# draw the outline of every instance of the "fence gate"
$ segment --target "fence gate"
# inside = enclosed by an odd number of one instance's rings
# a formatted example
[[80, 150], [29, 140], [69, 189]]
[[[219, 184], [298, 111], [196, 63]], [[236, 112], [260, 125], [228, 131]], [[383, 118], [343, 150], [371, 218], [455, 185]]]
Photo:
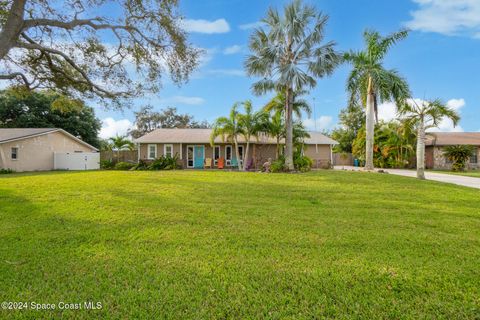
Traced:
[[88, 152], [76, 153], [54, 153], [54, 170], [95, 170], [100, 168], [100, 153], [86, 153]]

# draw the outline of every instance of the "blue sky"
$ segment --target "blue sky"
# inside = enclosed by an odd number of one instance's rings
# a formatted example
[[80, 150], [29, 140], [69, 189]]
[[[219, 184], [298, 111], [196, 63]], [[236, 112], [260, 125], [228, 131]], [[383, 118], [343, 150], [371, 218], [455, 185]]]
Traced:
[[[408, 26], [412, 31], [407, 39], [396, 45], [385, 59], [385, 66], [399, 70], [408, 81], [415, 98], [440, 98], [459, 111], [462, 117], [460, 125], [455, 128], [447, 121], [441, 124], [439, 131], [480, 131], [480, 0], [398, 0], [394, 1], [374, 0], [318, 0], [309, 2], [330, 16], [326, 32], [326, 40], [335, 40], [339, 51], [362, 48], [362, 33], [366, 28], [375, 29], [383, 33], [389, 33]], [[243, 62], [248, 52], [248, 39], [254, 25], [263, 17], [270, 5], [280, 9], [287, 1], [231, 0], [180, 0], [180, 9], [186, 19], [185, 26], [189, 31], [191, 43], [206, 50], [199, 68], [185, 85], [178, 87], [165, 80], [160, 94], [137, 98], [135, 104], [137, 108], [148, 103], [158, 110], [168, 106], [178, 107], [179, 111], [193, 114], [197, 120], [213, 121], [216, 117], [227, 114], [233, 102], [251, 99], [259, 109], [273, 94], [257, 97], [252, 94], [250, 88], [255, 79], [248, 78], [243, 71]], [[316, 88], [306, 98], [315, 105], [315, 120], [304, 117], [304, 123], [311, 129], [331, 129], [337, 124], [339, 110], [347, 104], [345, 85], [350, 66], [342, 65], [331, 77], [319, 80]], [[106, 111], [99, 106], [96, 110], [99, 118], [104, 120], [103, 137], [117, 134], [124, 134], [134, 121], [133, 110]], [[388, 103], [380, 107], [380, 116], [385, 119], [394, 118], [394, 106]]]

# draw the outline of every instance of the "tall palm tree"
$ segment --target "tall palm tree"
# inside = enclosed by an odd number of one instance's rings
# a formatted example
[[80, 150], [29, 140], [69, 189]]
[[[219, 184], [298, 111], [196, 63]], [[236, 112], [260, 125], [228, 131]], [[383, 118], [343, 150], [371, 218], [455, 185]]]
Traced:
[[387, 101], [396, 101], [398, 106], [409, 97], [409, 90], [407, 82], [400, 76], [396, 70], [390, 69], [385, 69], [382, 64], [385, 56], [390, 48], [398, 41], [407, 37], [408, 31], [403, 30], [384, 37], [375, 31], [365, 31], [364, 38], [366, 48], [362, 51], [355, 52], [351, 51], [344, 54], [344, 59], [353, 65], [353, 69], [348, 77], [347, 84], [348, 91], [350, 92], [352, 101], [361, 101], [366, 107], [366, 159], [365, 169], [373, 171], [374, 121], [374, 117], [378, 119], [378, 104]]
[[416, 153], [417, 163], [417, 178], [421, 179], [425, 179], [424, 169], [425, 171], [425, 133], [427, 129], [437, 127], [442, 120], [446, 118], [452, 120], [454, 127], [460, 119], [459, 114], [453, 109], [445, 105], [438, 99], [431, 101], [419, 101], [414, 99], [410, 99], [399, 107], [399, 114], [406, 126], [416, 129], [417, 141]]
[[[293, 102], [292, 109], [293, 113], [298, 117], [296, 118], [302, 118], [302, 111], [306, 112], [310, 118], [312, 112], [311, 107], [308, 102], [304, 99], [299, 97], [307, 93], [305, 90], [300, 92], [294, 92]], [[279, 112], [283, 115], [285, 113], [286, 97], [284, 92], [278, 92], [275, 97], [274, 97], [263, 107], [264, 111], [269, 113], [272, 112]]]
[[111, 145], [112, 150], [115, 150], [117, 153], [117, 160], [119, 159], [120, 155], [120, 151], [125, 150], [134, 150], [135, 146], [133, 142], [129, 140], [126, 136], [119, 136], [118, 134], [114, 137], [112, 137], [108, 139]]
[[227, 141], [234, 144], [235, 152], [239, 171], [242, 170], [238, 146], [238, 137], [244, 134], [243, 128], [239, 125], [238, 108], [239, 103], [235, 103], [231, 109], [229, 117], [220, 117], [214, 122], [210, 139], [210, 143], [213, 147], [215, 138], [219, 136], [221, 137], [223, 142]]
[[301, 0], [294, 0], [293, 2], [285, 6], [282, 17], [276, 9], [270, 8], [266, 16], [262, 21], [266, 27], [256, 29], [250, 38], [249, 47], [252, 53], [246, 58], [245, 67], [248, 75], [263, 77], [259, 81], [253, 84], [252, 89], [255, 94], [260, 95], [270, 91], [285, 92], [285, 115], [286, 135], [285, 162], [288, 169], [293, 171], [293, 122], [292, 115], [294, 99], [294, 93], [310, 89], [316, 86], [316, 79], [331, 74], [341, 60], [340, 56], [335, 52], [333, 42], [323, 43], [324, 37], [324, 29], [329, 17], [318, 12], [315, 7], [302, 4]]
[[238, 124], [241, 129], [242, 135], [246, 141], [246, 149], [242, 159], [243, 165], [243, 170], [245, 171], [247, 167], [247, 161], [249, 152], [250, 142], [251, 137], [257, 137], [258, 133], [265, 130], [265, 125], [267, 121], [268, 115], [262, 110], [253, 113], [252, 101], [248, 100], [242, 103], [245, 110], [244, 114], [238, 113]]

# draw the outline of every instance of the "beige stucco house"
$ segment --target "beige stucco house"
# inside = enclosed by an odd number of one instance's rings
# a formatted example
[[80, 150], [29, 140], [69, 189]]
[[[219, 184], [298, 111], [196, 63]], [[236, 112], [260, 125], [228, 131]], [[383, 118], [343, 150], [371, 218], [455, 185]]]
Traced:
[[[183, 168], [204, 168], [206, 158], [212, 159], [213, 168], [217, 167], [218, 159], [223, 158], [226, 168], [233, 168], [237, 166], [236, 154], [232, 144], [222, 141], [221, 137], [216, 137], [213, 147], [210, 143], [212, 129], [188, 129], [158, 129], [143, 136], [135, 140], [138, 146], [138, 159], [141, 160], [151, 161], [161, 156], [173, 156], [177, 155], [179, 163]], [[332, 160], [332, 148], [337, 142], [318, 132], [309, 132], [310, 138], [305, 139], [304, 154], [314, 160], [314, 168], [327, 167], [331, 166]], [[274, 139], [265, 135], [261, 135], [257, 138], [252, 136], [250, 143], [250, 148], [247, 160], [247, 166], [252, 169], [259, 169], [270, 158], [275, 159], [276, 155], [277, 143]], [[243, 138], [239, 137], [239, 153], [241, 159], [246, 151], [246, 142]]]
[[54, 158], [55, 153], [88, 153], [99, 151], [94, 147], [65, 131], [61, 129], [53, 128], [9, 128], [7, 129], [0, 129], [0, 168], [8, 169], [12, 169], [18, 172], [27, 171], [36, 171], [51, 170], [55, 169]]
[[480, 165], [479, 161], [480, 157], [480, 132], [435, 132], [437, 133], [429, 132], [426, 138], [425, 161], [426, 169], [451, 169], [452, 164], [444, 155], [444, 147], [452, 145], [471, 145], [475, 147], [475, 156], [471, 157], [467, 163], [467, 169], [479, 169]]

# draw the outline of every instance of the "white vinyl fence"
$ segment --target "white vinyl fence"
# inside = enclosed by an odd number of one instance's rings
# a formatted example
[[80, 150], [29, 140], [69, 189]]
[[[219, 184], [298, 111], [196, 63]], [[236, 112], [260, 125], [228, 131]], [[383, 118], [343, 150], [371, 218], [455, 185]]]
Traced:
[[95, 170], [100, 168], [100, 153], [77, 153], [74, 152], [70, 153], [54, 153], [54, 170]]

